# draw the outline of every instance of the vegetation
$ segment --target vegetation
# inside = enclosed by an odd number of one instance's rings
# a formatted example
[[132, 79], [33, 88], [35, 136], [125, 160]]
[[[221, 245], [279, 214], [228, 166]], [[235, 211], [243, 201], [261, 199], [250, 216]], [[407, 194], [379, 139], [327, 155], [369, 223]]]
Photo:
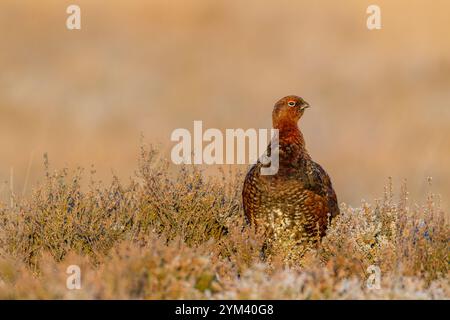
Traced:
[[[423, 205], [410, 204], [405, 183], [401, 188], [399, 197], [394, 197], [393, 182], [389, 181], [383, 197], [374, 204], [363, 202], [358, 209], [341, 204], [341, 216], [334, 220], [328, 233], [319, 246], [310, 250], [295, 263], [288, 266], [283, 263], [288, 252], [273, 252], [270, 261], [262, 258], [263, 234], [244, 224], [241, 203], [242, 174], [223, 170], [221, 176], [208, 178], [194, 166], [174, 168], [152, 148], [143, 147], [135, 176], [126, 184], [115, 177], [108, 187], [96, 180], [93, 169], [88, 175], [88, 187], [83, 187], [82, 178], [86, 176], [82, 169], [51, 171], [47, 159], [45, 163], [45, 178], [29, 198], [0, 204], [0, 298], [15, 299], [113, 299], [362, 299], [371, 298], [394, 299], [446, 299], [450, 298], [448, 236], [448, 217], [439, 206], [439, 198], [430, 193]], [[66, 286], [68, 265], [78, 265], [81, 270], [81, 290], [69, 290]], [[366, 284], [371, 273], [367, 268], [373, 264], [381, 269], [381, 289], [369, 289]]]

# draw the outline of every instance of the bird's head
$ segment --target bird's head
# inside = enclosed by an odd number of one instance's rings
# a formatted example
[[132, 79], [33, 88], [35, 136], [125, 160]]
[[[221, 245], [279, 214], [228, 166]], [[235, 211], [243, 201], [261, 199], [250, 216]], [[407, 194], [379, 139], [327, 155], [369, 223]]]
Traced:
[[273, 127], [279, 129], [284, 126], [297, 125], [298, 120], [303, 116], [304, 110], [310, 106], [305, 100], [300, 97], [294, 95], [290, 95], [285, 97], [281, 99], [275, 104], [272, 115]]

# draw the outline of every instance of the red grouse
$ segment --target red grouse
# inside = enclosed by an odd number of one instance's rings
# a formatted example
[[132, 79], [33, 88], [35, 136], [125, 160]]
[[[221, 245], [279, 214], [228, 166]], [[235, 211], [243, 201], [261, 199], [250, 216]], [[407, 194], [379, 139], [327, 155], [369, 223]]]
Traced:
[[[337, 198], [328, 175], [322, 167], [313, 161], [305, 148], [304, 138], [297, 124], [299, 120], [303, 115], [306, 108], [311, 106], [301, 98], [293, 95], [282, 98], [275, 104], [272, 115], [273, 127], [279, 130], [279, 168], [277, 173], [273, 175], [261, 175], [261, 167], [268, 166], [258, 161], [248, 172], [245, 179], [243, 189], [243, 203], [246, 220], [251, 224], [264, 228], [267, 238], [267, 242], [273, 245], [277, 244], [286, 247], [300, 247], [307, 248], [322, 238], [325, 234], [329, 221], [339, 213]], [[270, 155], [272, 145], [268, 145], [267, 155]]]

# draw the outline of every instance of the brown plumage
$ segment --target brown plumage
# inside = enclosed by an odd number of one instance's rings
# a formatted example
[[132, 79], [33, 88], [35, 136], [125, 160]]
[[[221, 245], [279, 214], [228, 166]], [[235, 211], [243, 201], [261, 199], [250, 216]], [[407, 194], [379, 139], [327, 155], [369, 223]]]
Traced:
[[[258, 227], [264, 226], [268, 243], [295, 246], [301, 246], [306, 248], [324, 236], [329, 222], [334, 217], [339, 213], [336, 195], [333, 189], [329, 176], [321, 166], [313, 161], [305, 148], [304, 138], [297, 124], [309, 104], [297, 96], [287, 96], [276, 103], [273, 110], [272, 119], [274, 128], [279, 130], [279, 171], [274, 175], [261, 175], [260, 170], [263, 165], [259, 160], [248, 172], [244, 182], [243, 191], [243, 202], [245, 215], [248, 222]], [[268, 146], [268, 154], [270, 154], [271, 145]]]

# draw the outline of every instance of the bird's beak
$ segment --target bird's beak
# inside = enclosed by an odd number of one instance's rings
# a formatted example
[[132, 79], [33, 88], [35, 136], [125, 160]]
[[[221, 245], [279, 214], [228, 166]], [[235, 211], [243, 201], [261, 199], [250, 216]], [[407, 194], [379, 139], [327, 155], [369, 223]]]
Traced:
[[301, 107], [301, 110], [304, 110], [310, 107], [310, 105], [309, 104], [305, 102]]

